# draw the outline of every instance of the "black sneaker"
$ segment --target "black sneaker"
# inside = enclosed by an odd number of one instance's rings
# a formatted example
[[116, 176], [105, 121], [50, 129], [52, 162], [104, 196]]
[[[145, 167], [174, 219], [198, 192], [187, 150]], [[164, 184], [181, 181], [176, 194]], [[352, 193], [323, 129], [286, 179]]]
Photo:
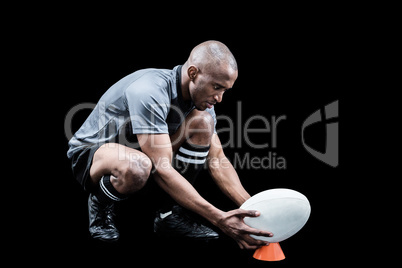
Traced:
[[89, 225], [89, 231], [92, 238], [97, 239], [108, 242], [114, 242], [118, 240], [120, 235], [118, 230], [115, 226], [114, 217], [115, 217], [114, 208], [114, 204], [113, 202], [107, 205], [101, 205], [96, 196], [90, 194], [88, 200]]
[[161, 236], [179, 238], [187, 238], [199, 240], [210, 240], [219, 238], [219, 234], [210, 228], [204, 225], [197, 219], [193, 213], [177, 205], [172, 207], [172, 210], [165, 213], [158, 211], [155, 218], [154, 223], [154, 231], [157, 235]]

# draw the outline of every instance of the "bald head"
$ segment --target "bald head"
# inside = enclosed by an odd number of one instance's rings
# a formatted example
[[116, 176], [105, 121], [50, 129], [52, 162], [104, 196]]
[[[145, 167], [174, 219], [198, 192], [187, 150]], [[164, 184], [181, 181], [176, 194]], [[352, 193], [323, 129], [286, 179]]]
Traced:
[[228, 66], [234, 71], [237, 71], [238, 69], [236, 61], [233, 55], [226, 45], [218, 41], [206, 41], [196, 46], [191, 52], [187, 62], [189, 65], [193, 65], [208, 72], [213, 72], [217, 71], [217, 69]]
[[233, 85], [238, 75], [237, 63], [233, 55], [227, 47], [227, 46], [220, 42], [216, 41], [207, 41], [198, 45], [192, 50], [188, 59], [182, 67], [181, 81], [182, 91], [184, 99], [191, 99], [198, 110], [204, 110], [208, 108], [212, 108], [216, 104], [221, 102], [224, 92], [233, 87]]

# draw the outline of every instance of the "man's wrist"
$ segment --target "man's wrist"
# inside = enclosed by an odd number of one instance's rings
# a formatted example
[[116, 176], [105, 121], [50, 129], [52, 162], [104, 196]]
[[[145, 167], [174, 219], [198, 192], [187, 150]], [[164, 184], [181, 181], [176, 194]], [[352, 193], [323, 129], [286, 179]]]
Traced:
[[213, 224], [213, 225], [218, 226], [219, 222], [223, 219], [224, 215], [224, 212], [221, 210], [215, 207], [211, 206], [211, 208], [209, 208], [209, 210], [206, 215], [205, 218]]

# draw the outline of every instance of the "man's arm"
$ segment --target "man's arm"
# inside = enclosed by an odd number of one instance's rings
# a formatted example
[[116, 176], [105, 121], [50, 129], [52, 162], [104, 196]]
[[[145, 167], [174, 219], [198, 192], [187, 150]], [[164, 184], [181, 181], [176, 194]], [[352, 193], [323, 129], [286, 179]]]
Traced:
[[193, 186], [179, 173], [172, 167], [172, 150], [170, 138], [167, 134], [147, 135], [149, 134], [141, 134], [136, 136], [138, 136], [138, 140], [142, 150], [151, 160], [153, 164], [154, 177], [159, 186], [165, 191], [177, 202], [184, 207], [189, 209], [199, 214], [209, 220], [213, 223], [222, 216], [222, 212], [200, 196]]
[[220, 140], [217, 134], [214, 134], [212, 137], [211, 146], [208, 157], [208, 166], [212, 177], [223, 193], [239, 206], [243, 204], [250, 196], [244, 188], [241, 183], [237, 173], [233, 166], [226, 157], [223, 151]]
[[199, 195], [192, 185], [171, 166], [172, 160], [172, 146], [168, 134], [139, 134], [137, 137], [142, 150], [152, 161], [154, 169], [154, 177], [159, 186], [164, 190], [177, 202], [184, 207], [197, 213], [205, 218], [218, 227], [229, 236], [236, 240], [240, 248], [254, 249], [267, 243], [263, 241], [254, 239], [249, 236], [251, 234], [267, 236], [271, 236], [273, 233], [258, 230], [247, 226], [243, 221], [244, 216], [255, 217], [259, 216], [259, 212], [248, 210], [237, 209], [228, 212], [224, 212], [215, 207]]

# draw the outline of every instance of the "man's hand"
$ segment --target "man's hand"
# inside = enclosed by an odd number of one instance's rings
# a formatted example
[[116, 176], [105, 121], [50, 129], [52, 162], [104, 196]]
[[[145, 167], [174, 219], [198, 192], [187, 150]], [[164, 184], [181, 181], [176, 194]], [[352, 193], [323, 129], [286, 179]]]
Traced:
[[225, 212], [223, 217], [218, 221], [216, 225], [226, 234], [234, 239], [238, 244], [241, 249], [256, 249], [262, 246], [270, 244], [268, 242], [254, 239], [255, 238], [250, 237], [250, 234], [254, 235], [270, 237], [274, 235], [270, 232], [264, 231], [252, 228], [247, 225], [243, 222], [244, 217], [257, 217], [261, 214], [257, 211], [251, 210], [236, 209], [231, 211]]

